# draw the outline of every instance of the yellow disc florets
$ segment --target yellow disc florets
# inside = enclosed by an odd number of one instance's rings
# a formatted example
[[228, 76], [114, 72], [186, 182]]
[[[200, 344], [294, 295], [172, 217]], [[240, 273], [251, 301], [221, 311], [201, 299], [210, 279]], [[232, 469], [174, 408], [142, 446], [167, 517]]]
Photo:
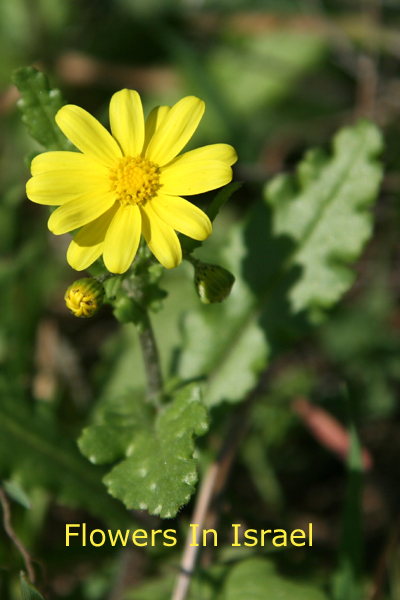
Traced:
[[160, 186], [159, 182], [158, 165], [139, 156], [135, 157], [128, 156], [119, 159], [116, 167], [110, 169], [110, 176], [111, 188], [115, 193], [118, 200], [122, 205], [127, 204], [143, 204], [155, 196]]
[[65, 301], [67, 306], [76, 317], [88, 318], [93, 316], [99, 309], [103, 303], [104, 291], [103, 285], [94, 278], [84, 278], [74, 282], [67, 290], [65, 294]]

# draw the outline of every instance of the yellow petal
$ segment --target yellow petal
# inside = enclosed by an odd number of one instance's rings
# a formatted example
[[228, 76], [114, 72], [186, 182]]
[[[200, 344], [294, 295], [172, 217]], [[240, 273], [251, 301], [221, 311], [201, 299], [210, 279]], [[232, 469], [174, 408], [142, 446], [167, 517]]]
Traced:
[[87, 194], [102, 187], [108, 190], [108, 181], [106, 177], [103, 173], [94, 171], [73, 171], [66, 170], [62, 171], [45, 172], [35, 176], [28, 180], [26, 187], [26, 192], [29, 199], [36, 203], [48, 205], [61, 205]]
[[182, 198], [174, 196], [170, 196], [159, 193], [156, 197], [151, 200], [151, 205], [154, 211], [163, 222], [174, 229], [196, 240], [204, 240], [212, 233], [212, 225], [210, 220], [206, 214], [196, 206]]
[[112, 207], [116, 199], [114, 194], [100, 187], [98, 190], [93, 190], [75, 199], [65, 203], [52, 213], [48, 222], [48, 227], [54, 234], [59, 235], [73, 230], [83, 226], [98, 218], [102, 214]]
[[181, 195], [190, 195], [203, 193], [220, 187], [229, 183], [232, 179], [232, 170], [230, 166], [223, 162], [214, 160], [207, 160], [179, 161], [178, 159], [160, 171], [161, 175], [160, 181], [162, 185], [162, 191], [164, 194]]
[[146, 158], [156, 163], [160, 166], [164, 166], [179, 154], [179, 153], [187, 143], [194, 133], [204, 113], [205, 107], [204, 102], [192, 95], [181, 100], [173, 106], [161, 123], [150, 142], [146, 152]]
[[153, 253], [159, 261], [165, 268], [169, 269], [177, 267], [180, 263], [182, 259], [182, 252], [179, 240], [174, 230], [162, 220], [158, 216], [152, 208], [152, 201], [140, 207], [142, 218], [142, 231], [148, 245]]
[[145, 126], [145, 139], [142, 154], [145, 155], [148, 146], [153, 136], [166, 116], [170, 110], [170, 106], [156, 106], [150, 113], [146, 121]]
[[141, 232], [141, 215], [138, 206], [128, 204], [119, 208], [112, 221], [108, 229], [105, 240], [103, 254], [104, 263], [109, 271], [113, 273], [123, 273], [128, 270], [136, 254], [140, 240]]
[[114, 137], [118, 142], [125, 156], [136, 156], [141, 153], [143, 146], [145, 129], [142, 103], [139, 94], [133, 90], [123, 89], [113, 95], [110, 104], [110, 120], [111, 130]]
[[99, 217], [90, 223], [86, 225], [80, 230], [72, 241], [67, 252], [67, 260], [71, 267], [78, 271], [88, 268], [103, 252], [104, 241], [107, 230], [116, 212], [121, 205], [116, 202], [111, 208]]
[[237, 160], [237, 154], [234, 148], [227, 144], [212, 144], [188, 152], [174, 159], [168, 166], [173, 165], [178, 163], [183, 164], [199, 160], [221, 161], [230, 166], [234, 164]]
[[111, 135], [95, 118], [82, 108], [74, 105], [66, 105], [59, 110], [56, 116], [56, 122], [68, 139], [82, 152], [91, 158], [96, 162], [108, 167], [112, 167], [117, 159], [123, 155], [117, 143]]
[[93, 161], [89, 156], [77, 152], [59, 151], [53, 151], [49, 152], [44, 152], [36, 156], [31, 163], [31, 172], [33, 176], [52, 171], [63, 171], [67, 170], [74, 171], [93, 171], [107, 174], [108, 170], [97, 162]]

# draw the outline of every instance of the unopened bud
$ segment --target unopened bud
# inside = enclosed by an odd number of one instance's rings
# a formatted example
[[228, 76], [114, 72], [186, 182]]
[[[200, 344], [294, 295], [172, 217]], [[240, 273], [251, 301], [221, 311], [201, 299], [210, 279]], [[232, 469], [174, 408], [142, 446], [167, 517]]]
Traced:
[[195, 288], [202, 303], [207, 304], [220, 302], [228, 297], [235, 281], [235, 276], [226, 269], [220, 266], [204, 263], [200, 261], [197, 261], [194, 266], [195, 267], [194, 282]]
[[67, 290], [64, 297], [65, 299], [66, 305], [76, 317], [87, 318], [92, 317], [100, 308], [103, 302], [104, 292], [103, 286], [100, 282], [93, 278], [84, 278], [74, 282]]

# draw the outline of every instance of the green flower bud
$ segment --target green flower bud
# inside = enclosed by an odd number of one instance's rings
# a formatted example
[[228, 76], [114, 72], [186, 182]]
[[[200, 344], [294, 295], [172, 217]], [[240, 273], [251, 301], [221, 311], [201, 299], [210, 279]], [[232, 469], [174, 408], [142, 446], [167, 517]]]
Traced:
[[204, 263], [200, 261], [196, 261], [194, 265], [195, 268], [194, 281], [195, 288], [202, 303], [207, 304], [220, 302], [228, 297], [235, 281], [235, 276], [226, 269], [220, 266]]
[[91, 317], [98, 312], [103, 302], [104, 294], [104, 287], [99, 281], [93, 278], [84, 278], [74, 282], [73, 284], [69, 286], [64, 296], [66, 305], [76, 317], [87, 318]]

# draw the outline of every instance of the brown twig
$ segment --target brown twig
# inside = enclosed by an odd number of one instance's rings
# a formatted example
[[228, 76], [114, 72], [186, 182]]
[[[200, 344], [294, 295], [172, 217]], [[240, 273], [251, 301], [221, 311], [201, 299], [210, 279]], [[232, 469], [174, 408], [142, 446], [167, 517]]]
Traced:
[[0, 485], [0, 502], [2, 506], [3, 510], [3, 522], [4, 528], [8, 536], [17, 548], [23, 557], [30, 581], [33, 583], [35, 582], [35, 572], [33, 567], [31, 555], [29, 553], [17, 536], [14, 531], [11, 524], [11, 515], [10, 504], [6, 495], [2, 487]]
[[[351, 440], [349, 432], [336, 418], [323, 408], [314, 405], [304, 398], [298, 397], [293, 400], [292, 405], [292, 409], [299, 417], [303, 424], [320, 444], [338, 457], [343, 462], [347, 462], [350, 449]], [[364, 469], [368, 472], [373, 466], [373, 458], [366, 448], [362, 447], [362, 454]]]
[[[215, 485], [219, 474], [220, 466], [218, 461], [211, 465], [206, 475], [203, 480], [199, 493], [192, 519], [191, 524], [198, 524], [195, 535], [197, 545], [199, 542], [206, 516], [213, 494]], [[181, 571], [178, 577], [174, 591], [173, 590], [172, 600], [184, 600], [188, 592], [193, 572], [197, 559], [199, 546], [192, 545], [192, 536], [188, 535], [186, 541], [183, 555], [181, 563]]]
[[248, 410], [259, 391], [260, 385], [255, 390], [251, 392], [233, 417], [227, 434], [216, 461], [211, 464], [202, 482], [195, 506], [191, 524], [197, 524], [198, 526], [195, 531], [195, 539], [198, 546], [192, 545], [192, 529], [188, 534], [181, 563], [180, 570], [172, 596], [171, 600], [186, 600], [191, 580], [197, 560], [203, 528], [206, 523], [211, 528], [215, 527], [218, 517], [217, 502], [225, 486], [235, 457], [241, 442], [248, 428]]
[[[373, 47], [367, 51], [361, 52], [358, 57], [357, 64], [357, 79], [356, 102], [355, 113], [356, 119], [365, 117], [371, 119], [376, 118], [376, 109], [379, 79], [378, 73], [379, 50], [375, 39]], [[370, 27], [374, 31], [379, 32], [381, 23], [380, 4], [380, 0], [362, 0], [363, 10], [362, 15], [366, 25]]]
[[361, 53], [358, 58], [357, 77], [357, 94], [355, 114], [356, 119], [363, 118], [374, 119], [376, 112], [376, 101], [378, 81], [377, 66], [377, 61], [375, 57], [364, 53]]

